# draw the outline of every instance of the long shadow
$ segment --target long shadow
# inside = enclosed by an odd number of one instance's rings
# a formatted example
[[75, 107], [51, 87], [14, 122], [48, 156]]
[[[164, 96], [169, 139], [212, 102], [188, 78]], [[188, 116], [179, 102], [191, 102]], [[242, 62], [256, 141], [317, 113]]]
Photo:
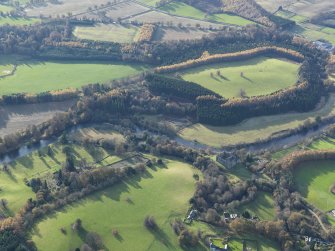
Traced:
[[124, 240], [122, 236], [121, 237], [120, 233], [118, 233], [115, 235], [114, 236], [119, 242], [123, 242]]
[[253, 82], [254, 81], [249, 78], [243, 75], [242, 77], [241, 75], [241, 77], [250, 82], [253, 83]]
[[154, 237], [154, 238], [165, 246], [170, 249], [174, 247], [173, 246], [168, 236], [164, 231], [157, 227], [156, 229], [150, 230], [150, 232]]

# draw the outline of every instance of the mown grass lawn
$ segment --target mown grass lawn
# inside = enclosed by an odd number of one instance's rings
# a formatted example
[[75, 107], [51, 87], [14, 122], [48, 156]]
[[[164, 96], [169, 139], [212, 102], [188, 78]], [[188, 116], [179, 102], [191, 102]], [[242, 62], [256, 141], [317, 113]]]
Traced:
[[9, 63], [18, 65], [15, 75], [0, 79], [0, 95], [25, 92], [30, 93], [38, 93], [46, 91], [63, 89], [71, 87], [78, 88], [84, 85], [92, 83], [105, 83], [111, 80], [122, 78], [133, 75], [135, 75], [147, 69], [147, 67], [142, 65], [136, 65], [116, 63], [109, 63], [90, 61], [86, 62], [82, 61], [39, 61], [30, 59], [10, 58], [3, 58], [0, 62], [0, 67], [3, 65], [8, 65]]
[[198, 123], [187, 127], [181, 130], [178, 135], [183, 138], [191, 141], [196, 140], [201, 143], [217, 147], [233, 144], [242, 143], [249, 143], [259, 139], [263, 139], [270, 136], [274, 133], [298, 127], [298, 126], [303, 124], [307, 120], [313, 120], [318, 116], [325, 117], [323, 116], [335, 115], [335, 96], [330, 94], [330, 97], [326, 103], [322, 108], [304, 113], [289, 113], [278, 115], [255, 117], [244, 121], [236, 125], [228, 126], [211, 126]]
[[[55, 250], [71, 250], [82, 245], [83, 241], [83, 233], [79, 233], [71, 231], [71, 224], [79, 217], [82, 221], [83, 227], [85, 232], [97, 232], [102, 238], [105, 245], [108, 250], [181, 250], [177, 242], [177, 238], [170, 225], [170, 221], [176, 217], [183, 218], [186, 213], [189, 206], [188, 201], [193, 195], [195, 187], [195, 181], [192, 176], [195, 171], [190, 165], [177, 161], [169, 160], [165, 160], [166, 167], [160, 167], [151, 169], [142, 177], [136, 176], [110, 188], [92, 195], [78, 202], [68, 206], [63, 210], [49, 216], [38, 223], [32, 232], [32, 238], [40, 251], [49, 250], [51, 246]], [[148, 231], [144, 226], [144, 218], [148, 215], [154, 216], [159, 227], [159, 231], [155, 232]], [[119, 233], [119, 237], [113, 237], [112, 232], [113, 229], [117, 229]], [[65, 235], [61, 233], [60, 228], [65, 228], [67, 232]], [[132, 202], [126, 202], [128, 197]]]
[[79, 26], [75, 27], [74, 31], [74, 35], [80, 39], [84, 39], [100, 41], [108, 41], [122, 43], [129, 43], [133, 42], [138, 30], [137, 26], [127, 26], [112, 24], [98, 24], [94, 26]]
[[253, 215], [251, 216], [257, 216], [262, 220], [273, 220], [275, 216], [274, 202], [271, 194], [263, 192], [258, 192], [256, 196], [255, 200], [242, 206], [238, 209], [239, 213], [242, 213], [247, 210], [248, 211]]
[[40, 19], [36, 18], [26, 18], [20, 17], [16, 18], [10, 17], [0, 17], [0, 25], [10, 25], [21, 26], [34, 24], [40, 22]]
[[308, 202], [312, 204], [318, 208], [323, 211], [328, 211], [335, 208], [335, 195], [331, 193], [330, 189], [335, 182], [335, 161], [313, 161], [302, 164], [298, 167], [295, 168], [293, 172], [296, 189], [300, 192], [302, 196], [306, 198]]
[[[248, 96], [255, 96], [269, 94], [278, 90], [286, 88], [295, 84], [298, 78], [298, 72], [299, 64], [283, 60], [273, 58], [261, 57], [257, 57], [252, 59], [243, 61], [210, 65], [198, 67], [181, 72], [182, 78], [188, 81], [194, 82], [221, 95], [226, 98], [228, 98], [240, 96], [240, 90], [243, 89]], [[216, 73], [220, 71], [221, 77]]]
[[[47, 147], [43, 148], [39, 151], [35, 151], [28, 155], [17, 159], [9, 164], [9, 173], [2, 171], [0, 173], [0, 198], [8, 200], [8, 206], [9, 210], [5, 213], [10, 215], [18, 211], [26, 202], [30, 198], [34, 198], [35, 196], [30, 187], [25, 184], [25, 179], [29, 180], [32, 178], [40, 177], [60, 169], [65, 161], [65, 155], [62, 151], [63, 147], [60, 143], [50, 145], [54, 155], [50, 156], [47, 153]], [[77, 165], [84, 160], [88, 163], [93, 163], [109, 155], [106, 151], [101, 148], [93, 147], [84, 147], [77, 145], [69, 145], [72, 150], [73, 155], [75, 156]], [[102, 162], [101, 165], [106, 165], [118, 161], [120, 158], [116, 156], [112, 156]]]

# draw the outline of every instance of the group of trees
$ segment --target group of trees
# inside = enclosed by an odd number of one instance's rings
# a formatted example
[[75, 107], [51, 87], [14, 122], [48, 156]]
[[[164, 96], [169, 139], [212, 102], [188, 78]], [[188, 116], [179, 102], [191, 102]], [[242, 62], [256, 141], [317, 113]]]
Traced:
[[75, 89], [62, 89], [64, 90], [53, 91], [49, 91], [36, 94], [30, 94], [22, 93], [7, 95], [3, 95], [0, 99], [0, 104], [10, 105], [17, 104], [39, 103], [47, 102], [62, 101], [72, 99], [77, 97], [79, 92]]
[[304, 58], [302, 54], [296, 51], [290, 49], [273, 46], [265, 46], [263, 47], [259, 47], [243, 51], [230, 53], [220, 54], [215, 54], [211, 55], [207, 52], [203, 54], [200, 58], [187, 60], [187, 61], [175, 64], [157, 67], [154, 72], [161, 73], [168, 73], [186, 69], [202, 65], [214, 63], [229, 62], [233, 61], [244, 60], [254, 57], [263, 55], [270, 56], [268, 55], [287, 58], [298, 62], [302, 62]]
[[188, 99], [194, 101], [197, 97], [205, 95], [211, 95], [221, 97], [212, 91], [205, 88], [195, 83], [185, 81], [181, 79], [178, 79], [165, 76], [156, 74], [148, 74], [145, 79], [148, 86], [149, 90], [156, 94], [163, 95], [168, 95], [172, 97], [176, 97]]
[[139, 34], [137, 40], [137, 42], [150, 42], [152, 40], [157, 27], [156, 26], [155, 24], [151, 24], [147, 23], [148, 24], [143, 24], [140, 29]]

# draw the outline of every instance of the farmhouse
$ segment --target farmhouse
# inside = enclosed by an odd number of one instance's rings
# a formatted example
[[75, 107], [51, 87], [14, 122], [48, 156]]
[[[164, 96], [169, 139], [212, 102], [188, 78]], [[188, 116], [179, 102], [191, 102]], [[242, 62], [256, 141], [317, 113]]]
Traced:
[[228, 168], [232, 168], [241, 162], [239, 158], [235, 153], [226, 151], [223, 151], [223, 152], [218, 155], [217, 154], [216, 160], [223, 165]]
[[320, 40], [316, 41], [315, 40], [314, 44], [317, 48], [328, 52], [330, 53], [334, 51], [334, 47], [333, 46], [330, 42], [323, 40], [322, 41]]

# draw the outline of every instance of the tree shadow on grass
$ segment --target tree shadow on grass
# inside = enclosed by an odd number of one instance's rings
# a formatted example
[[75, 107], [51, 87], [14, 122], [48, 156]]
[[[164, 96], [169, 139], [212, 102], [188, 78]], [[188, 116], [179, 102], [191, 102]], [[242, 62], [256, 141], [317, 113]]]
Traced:
[[148, 231], [154, 236], [155, 240], [159, 241], [161, 243], [168, 248], [171, 249], [173, 248], [173, 246], [168, 236], [163, 230], [158, 227], [154, 228], [156, 229], [150, 230]]

